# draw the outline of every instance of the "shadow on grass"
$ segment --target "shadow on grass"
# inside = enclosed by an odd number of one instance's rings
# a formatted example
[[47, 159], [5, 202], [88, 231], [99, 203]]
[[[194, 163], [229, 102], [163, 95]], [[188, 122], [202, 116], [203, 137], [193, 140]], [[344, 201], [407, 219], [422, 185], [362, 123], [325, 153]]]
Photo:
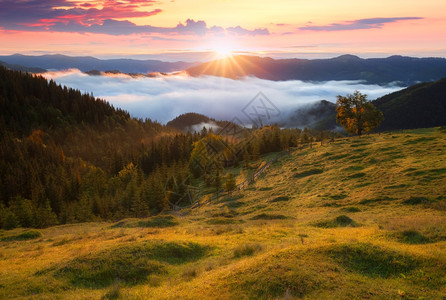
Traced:
[[107, 287], [118, 281], [130, 286], [146, 282], [149, 275], [161, 275], [167, 273], [166, 264], [181, 264], [197, 260], [204, 256], [208, 251], [208, 247], [191, 242], [172, 242], [156, 241], [148, 243], [136, 243], [107, 250], [94, 254], [90, 254], [84, 257], [76, 258], [55, 270], [54, 276], [67, 279], [73, 287], [100, 288]]
[[42, 237], [42, 234], [38, 231], [34, 230], [30, 230], [17, 235], [3, 237], [0, 241], [22, 241], [34, 239], [41, 237]]
[[215, 217], [217, 218], [213, 218], [206, 220], [206, 223], [210, 225], [221, 225], [232, 224], [241, 223], [241, 221], [240, 220], [236, 220], [231, 218], [223, 217]]
[[379, 277], [386, 278], [399, 275], [413, 270], [418, 266], [418, 262], [413, 257], [389, 250], [367, 243], [357, 243], [353, 244], [338, 245], [331, 247], [327, 252], [328, 255], [345, 268], [351, 271], [357, 272], [363, 275], [371, 277]]
[[148, 228], [146, 227], [155, 228], [159, 228], [170, 227], [175, 226], [179, 224], [175, 217], [168, 215], [162, 215], [158, 216], [152, 217], [146, 220], [136, 221], [138, 222], [132, 222], [122, 221], [115, 224], [110, 227], [112, 228], [135, 228], [139, 227]]

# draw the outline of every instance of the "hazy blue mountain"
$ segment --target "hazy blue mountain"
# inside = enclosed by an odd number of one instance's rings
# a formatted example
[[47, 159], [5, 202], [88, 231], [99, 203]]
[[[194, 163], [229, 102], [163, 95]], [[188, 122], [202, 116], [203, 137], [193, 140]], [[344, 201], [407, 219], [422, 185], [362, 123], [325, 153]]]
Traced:
[[60, 70], [72, 68], [76, 68], [84, 72], [92, 70], [105, 71], [114, 70], [125, 73], [139, 73], [162, 72], [167, 72], [180, 71], [196, 65], [196, 63], [178, 62], [167, 62], [156, 60], [113, 59], [108, 59], [104, 60], [88, 56], [82, 57], [74, 57], [56, 54], [55, 55], [30, 56], [18, 54], [7, 56], [0, 56], [0, 60], [10, 64], [15, 64], [27, 67]]
[[42, 73], [48, 71], [46, 70], [41, 68], [33, 67], [26, 67], [21, 65], [13, 64], [9, 64], [5, 62], [1, 61], [0, 62], [0, 66], [2, 66], [8, 69], [18, 71], [34, 73]]
[[418, 58], [398, 56], [393, 56], [386, 58], [374, 58], [364, 59], [351, 55], [343, 55], [335, 58], [325, 59], [276, 59], [251, 56], [236, 56], [204, 63], [185, 70], [192, 76], [209, 75], [226, 77], [235, 79], [246, 76], [254, 76], [259, 78], [278, 81], [287, 80], [319, 81], [340, 80], [362, 80], [371, 84], [387, 84], [396, 82], [404, 87], [420, 82], [437, 80], [446, 76], [446, 58]]

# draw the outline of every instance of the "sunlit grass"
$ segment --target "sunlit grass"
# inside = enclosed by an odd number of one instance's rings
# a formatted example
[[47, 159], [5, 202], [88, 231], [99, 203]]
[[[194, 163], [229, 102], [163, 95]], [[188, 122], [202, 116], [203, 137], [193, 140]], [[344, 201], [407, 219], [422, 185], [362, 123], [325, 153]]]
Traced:
[[[0, 231], [0, 298], [75, 299], [270, 299], [298, 297], [318, 299], [400, 298], [402, 294], [409, 298], [441, 299], [446, 293], [446, 158], [445, 148], [446, 136], [444, 130], [427, 129], [340, 139], [333, 143], [302, 150], [292, 149], [290, 155], [273, 164], [258, 181], [242, 192], [231, 195], [197, 208], [144, 219], [128, 219], [115, 223], [89, 223], [58, 226], [37, 231], [42, 235], [23, 229]], [[241, 174], [240, 169], [234, 169], [235, 174]]]

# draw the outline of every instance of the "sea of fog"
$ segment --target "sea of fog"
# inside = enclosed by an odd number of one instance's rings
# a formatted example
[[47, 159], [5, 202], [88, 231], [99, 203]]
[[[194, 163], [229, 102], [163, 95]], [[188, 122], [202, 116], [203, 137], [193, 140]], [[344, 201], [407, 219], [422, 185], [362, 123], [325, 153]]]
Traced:
[[126, 110], [133, 116], [139, 118], [148, 118], [164, 123], [183, 113], [192, 112], [200, 113], [219, 120], [230, 120], [241, 115], [242, 109], [261, 91], [280, 112], [279, 118], [285, 118], [298, 107], [324, 99], [331, 102], [336, 102], [336, 96], [349, 94], [357, 90], [368, 95], [370, 100], [401, 89], [404, 87], [390, 85], [384, 86], [366, 84], [359, 81], [332, 81], [322, 82], [284, 81], [272, 81], [249, 77], [238, 80], [210, 76], [200, 77], [190, 77], [185, 75], [163, 76], [154, 78], [144, 77], [133, 77], [123, 74], [108, 76], [90, 76], [75, 69], [66, 71], [42, 73], [46, 79], [52, 79], [60, 84], [89, 93], [106, 100], [115, 106]]

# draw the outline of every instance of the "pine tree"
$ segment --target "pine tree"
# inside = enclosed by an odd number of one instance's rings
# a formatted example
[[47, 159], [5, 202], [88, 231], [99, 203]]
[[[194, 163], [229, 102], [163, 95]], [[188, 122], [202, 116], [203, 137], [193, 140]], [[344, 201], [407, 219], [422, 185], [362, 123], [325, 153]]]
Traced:
[[260, 157], [260, 146], [259, 142], [255, 141], [254, 142], [252, 148], [252, 158], [254, 161], [259, 159]]
[[39, 228], [44, 228], [58, 224], [57, 216], [53, 212], [48, 199], [44, 199], [44, 201], [42, 205], [38, 208], [36, 214], [35, 213], [36, 226]]
[[193, 145], [193, 149], [190, 157], [189, 166], [190, 171], [193, 175], [196, 179], [197, 178], [201, 176], [206, 172], [207, 160], [207, 151], [205, 143], [201, 140], [196, 142]]
[[33, 206], [30, 200], [24, 198], [18, 195], [11, 206], [11, 209], [17, 217], [17, 219], [21, 226], [30, 228], [35, 226], [35, 222], [33, 212]]
[[250, 159], [249, 153], [247, 149], [245, 147], [245, 149], [243, 153], [243, 166], [246, 170], [249, 167]]
[[282, 148], [280, 137], [280, 128], [277, 126], [273, 126], [272, 146], [271, 149], [273, 151], [280, 151]]
[[228, 193], [228, 196], [230, 196], [232, 192], [236, 187], [236, 182], [234, 176], [232, 172], [229, 172], [226, 177], [225, 185], [225, 189]]
[[138, 196], [133, 198], [132, 201], [132, 207], [131, 209], [134, 216], [138, 218], [144, 218], [148, 216], [149, 216], [149, 208], [146, 202], [143, 198], [142, 195], [138, 194]]
[[300, 136], [300, 143], [301, 145], [305, 145], [309, 143], [310, 141], [310, 136], [308, 132], [308, 130], [309, 129], [305, 128], [304, 129]]
[[220, 170], [218, 169], [217, 169], [214, 178], [214, 186], [216, 190], [217, 195], [217, 199], [218, 199], [220, 190], [221, 190], [222, 186], [222, 179], [220, 174]]
[[81, 196], [79, 201], [77, 205], [76, 214], [76, 218], [78, 221], [83, 222], [92, 221], [94, 218], [92, 211], [93, 211], [93, 197], [90, 193], [86, 192], [84, 192]]
[[8, 230], [15, 228], [19, 226], [19, 222], [16, 216], [11, 210], [10, 208], [5, 208], [1, 203], [0, 206], [0, 228]]

